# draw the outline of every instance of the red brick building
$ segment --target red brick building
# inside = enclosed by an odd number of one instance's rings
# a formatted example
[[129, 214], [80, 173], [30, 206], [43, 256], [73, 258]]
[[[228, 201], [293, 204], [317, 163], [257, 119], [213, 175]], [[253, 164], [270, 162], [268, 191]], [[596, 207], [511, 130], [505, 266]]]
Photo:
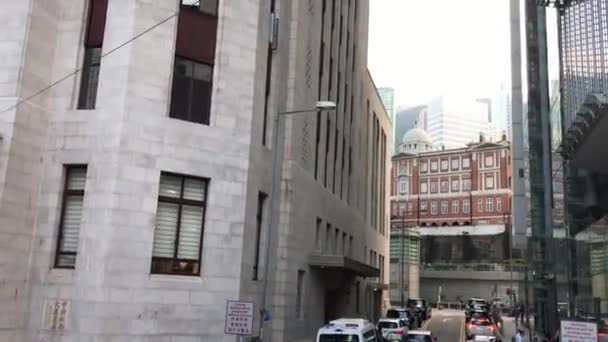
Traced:
[[392, 226], [400, 226], [404, 223], [410, 227], [503, 225], [509, 220], [510, 210], [511, 186], [510, 145], [504, 136], [502, 141], [486, 141], [481, 135], [479, 141], [457, 149], [433, 150], [429, 147], [431, 143], [427, 133], [420, 129], [415, 129], [405, 135], [399, 153], [392, 157], [391, 184], [391, 208]]

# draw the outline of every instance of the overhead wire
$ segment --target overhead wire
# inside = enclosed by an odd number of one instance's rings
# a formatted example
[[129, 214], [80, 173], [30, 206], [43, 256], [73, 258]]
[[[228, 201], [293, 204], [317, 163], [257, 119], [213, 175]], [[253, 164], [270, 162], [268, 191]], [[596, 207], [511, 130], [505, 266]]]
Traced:
[[[46, 86], [40, 90], [27, 97], [23, 98], [18, 98], [16, 103], [0, 111], [0, 114], [4, 113], [8, 111], [16, 108], [23, 103], [30, 103], [29, 101], [34, 98], [47, 91], [83, 70], [84, 66], [79, 68], [78, 68]], [[104, 53], [100, 56], [100, 60], [115, 52], [153, 30], [161, 25], [174, 18], [179, 14], [179, 11], [174, 11], [174, 13], [169, 16], [146, 29], [140, 33], [134, 36], [108, 51]], [[194, 6], [200, 4], [200, 0], [191, 5]]]

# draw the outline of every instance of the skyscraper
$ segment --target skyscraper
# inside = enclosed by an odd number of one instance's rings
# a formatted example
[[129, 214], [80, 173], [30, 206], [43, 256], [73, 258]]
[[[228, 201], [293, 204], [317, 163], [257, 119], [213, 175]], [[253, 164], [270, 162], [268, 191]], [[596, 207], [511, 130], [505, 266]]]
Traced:
[[388, 87], [379, 87], [378, 89], [378, 93], [380, 97], [388, 115], [392, 122], [394, 123], [394, 96], [395, 92], [394, 88]]
[[405, 133], [415, 127], [425, 128], [425, 120], [427, 108], [426, 105], [417, 106], [408, 108], [398, 108], [394, 114], [393, 126], [394, 134], [393, 153], [397, 153], [399, 150], [399, 146]]
[[460, 98], [445, 96], [439, 96], [434, 98], [429, 102], [426, 129], [432, 138], [436, 148], [454, 148], [463, 147], [473, 141], [478, 141], [480, 133], [488, 134], [489, 125], [488, 118], [488, 109], [486, 104], [477, 102], [474, 100], [464, 100]]

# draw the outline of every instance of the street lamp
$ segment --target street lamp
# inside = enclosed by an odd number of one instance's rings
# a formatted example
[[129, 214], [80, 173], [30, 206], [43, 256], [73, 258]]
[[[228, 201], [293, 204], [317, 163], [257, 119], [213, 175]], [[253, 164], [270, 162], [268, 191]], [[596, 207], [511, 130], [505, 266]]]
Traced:
[[314, 109], [296, 110], [278, 112], [274, 119], [273, 131], [272, 162], [270, 199], [269, 220], [268, 219], [266, 238], [266, 252], [264, 264], [264, 269], [263, 288], [261, 301], [260, 320], [259, 335], [261, 342], [263, 339], [263, 331], [264, 321], [270, 319], [269, 313], [266, 307], [266, 300], [268, 284], [268, 279], [270, 255], [271, 234], [272, 230], [275, 225], [275, 216], [273, 212], [275, 200], [276, 188], [277, 168], [280, 163], [279, 159], [280, 155], [278, 148], [278, 140], [281, 117], [290, 115], [334, 110], [337, 105], [331, 101], [317, 101]]

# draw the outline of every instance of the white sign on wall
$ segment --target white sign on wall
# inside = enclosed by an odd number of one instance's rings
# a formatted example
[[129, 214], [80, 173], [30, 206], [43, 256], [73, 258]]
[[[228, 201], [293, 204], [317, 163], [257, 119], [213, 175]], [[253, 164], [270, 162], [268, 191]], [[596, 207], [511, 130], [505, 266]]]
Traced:
[[251, 335], [253, 331], [254, 307], [254, 302], [227, 301], [226, 307], [225, 334], [232, 335]]
[[598, 342], [597, 333], [597, 324], [593, 322], [565, 321], [563, 319], [561, 322], [560, 341], [565, 342]]

